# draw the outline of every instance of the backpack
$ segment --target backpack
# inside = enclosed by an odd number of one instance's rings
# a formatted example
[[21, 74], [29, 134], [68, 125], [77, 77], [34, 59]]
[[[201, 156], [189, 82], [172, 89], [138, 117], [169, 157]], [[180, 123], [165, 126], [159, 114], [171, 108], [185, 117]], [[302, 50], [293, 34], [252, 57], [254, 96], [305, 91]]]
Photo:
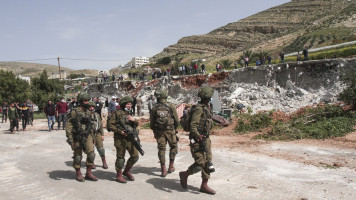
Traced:
[[170, 107], [168, 106], [163, 103], [156, 103], [155, 108], [156, 108], [156, 112], [153, 114], [157, 115], [155, 117], [155, 125], [157, 128], [162, 130], [173, 129], [175, 128], [174, 123], [174, 119], [173, 114]]
[[190, 125], [192, 117], [192, 113], [193, 115], [195, 108], [196, 110], [196, 105], [194, 105], [187, 111], [186, 111], [180, 119], [180, 124], [185, 132], [190, 132]]

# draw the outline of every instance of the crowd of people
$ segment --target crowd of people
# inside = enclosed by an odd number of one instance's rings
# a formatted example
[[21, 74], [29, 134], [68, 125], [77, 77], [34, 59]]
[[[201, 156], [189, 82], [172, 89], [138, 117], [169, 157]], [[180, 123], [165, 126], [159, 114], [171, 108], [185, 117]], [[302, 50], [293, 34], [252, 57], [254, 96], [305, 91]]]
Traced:
[[21, 130], [19, 125], [21, 122], [22, 126], [22, 131], [26, 131], [27, 124], [33, 126], [34, 112], [34, 106], [30, 99], [20, 104], [19, 102], [11, 102], [9, 105], [7, 102], [3, 102], [1, 109], [2, 117], [2, 123], [6, 123], [9, 118], [10, 126], [9, 130], [12, 134], [13, 132]]

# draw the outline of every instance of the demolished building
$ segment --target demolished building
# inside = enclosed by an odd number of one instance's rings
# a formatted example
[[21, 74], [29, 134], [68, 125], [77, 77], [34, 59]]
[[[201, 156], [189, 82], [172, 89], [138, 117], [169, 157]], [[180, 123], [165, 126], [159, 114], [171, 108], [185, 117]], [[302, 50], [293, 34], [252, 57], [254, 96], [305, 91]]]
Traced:
[[[243, 104], [246, 108], [251, 107], [253, 111], [266, 110], [279, 110], [285, 112], [292, 112], [302, 107], [315, 104], [322, 102], [327, 103], [333, 103], [338, 101], [337, 96], [344, 88], [341, 78], [342, 74], [350, 70], [356, 70], [356, 58], [349, 59], [336, 59], [298, 62], [242, 68], [231, 71], [226, 71], [203, 75], [192, 75], [164, 77], [148, 81], [126, 81], [94, 84], [90, 84], [83, 89], [93, 96], [107, 97], [112, 96], [139, 95], [145, 103], [149, 96], [153, 94], [154, 90], [158, 88], [167, 89], [170, 97], [169, 100], [177, 105], [184, 103], [195, 103], [199, 100], [197, 94], [199, 87], [203, 85], [208, 85], [214, 88], [219, 94], [223, 108], [234, 108], [238, 104]], [[144, 109], [147, 109], [147, 105], [144, 105]]]

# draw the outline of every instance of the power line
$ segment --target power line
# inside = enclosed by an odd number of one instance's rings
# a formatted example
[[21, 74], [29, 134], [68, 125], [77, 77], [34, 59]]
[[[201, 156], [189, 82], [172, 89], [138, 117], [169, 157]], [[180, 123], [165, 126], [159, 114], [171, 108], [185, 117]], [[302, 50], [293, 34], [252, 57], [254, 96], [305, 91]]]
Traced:
[[0, 61], [1, 62], [23, 62], [36, 61], [51, 60], [55, 60], [58, 58], [46, 58], [42, 59], [38, 59], [24, 60], [20, 60], [6, 61]]
[[[122, 61], [126, 60], [130, 60], [132, 59], [124, 58], [115, 60], [103, 59], [95, 59], [79, 58], [61, 58], [59, 57], [59, 59], [65, 60], [82, 61], [86, 61], [105, 62]], [[20, 60], [4, 61], [0, 61], [1, 62], [28, 62], [35, 61], [52, 60], [57, 60], [58, 58], [44, 58], [42, 59], [38, 59]]]

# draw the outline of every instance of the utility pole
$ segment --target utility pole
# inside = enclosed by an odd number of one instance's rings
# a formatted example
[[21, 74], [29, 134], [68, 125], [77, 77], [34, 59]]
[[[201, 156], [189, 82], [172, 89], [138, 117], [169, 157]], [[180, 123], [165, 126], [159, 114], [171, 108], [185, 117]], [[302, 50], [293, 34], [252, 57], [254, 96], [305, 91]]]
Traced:
[[60, 58], [58, 56], [57, 58], [59, 70], [59, 78], [61, 81], [61, 76], [60, 63]]

